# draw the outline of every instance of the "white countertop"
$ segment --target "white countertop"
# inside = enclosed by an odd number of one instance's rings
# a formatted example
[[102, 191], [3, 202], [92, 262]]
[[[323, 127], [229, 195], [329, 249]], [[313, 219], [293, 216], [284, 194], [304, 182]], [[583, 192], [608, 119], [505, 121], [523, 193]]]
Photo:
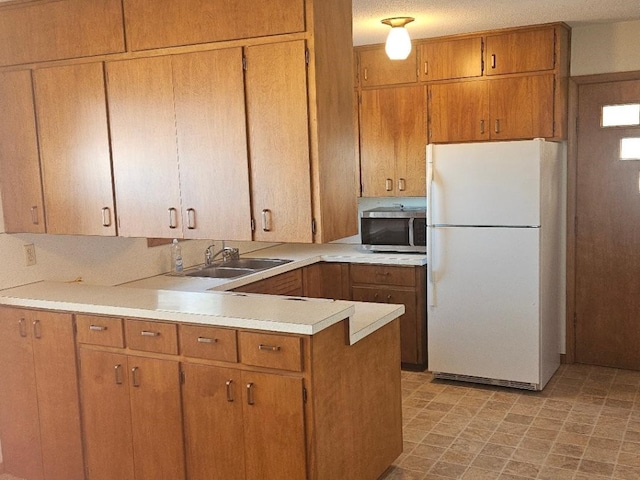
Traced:
[[258, 272], [250, 275], [229, 279], [160, 275], [127, 283], [123, 285], [130, 287], [202, 292], [210, 290], [217, 291], [231, 290], [256, 281], [319, 262], [334, 262], [380, 264], [403, 266], [421, 266], [426, 265], [427, 256], [423, 254], [397, 253], [373, 253], [364, 251], [359, 244], [282, 244], [240, 255], [244, 258], [270, 258], [292, 260], [290, 263]]
[[311, 335], [349, 317], [349, 342], [353, 344], [404, 313], [404, 305], [369, 304], [357, 302], [224, 292], [191, 292], [122, 287], [95, 286], [78, 283], [39, 282], [0, 291], [0, 305], [99, 315], [118, 316], [180, 322], [298, 334]]

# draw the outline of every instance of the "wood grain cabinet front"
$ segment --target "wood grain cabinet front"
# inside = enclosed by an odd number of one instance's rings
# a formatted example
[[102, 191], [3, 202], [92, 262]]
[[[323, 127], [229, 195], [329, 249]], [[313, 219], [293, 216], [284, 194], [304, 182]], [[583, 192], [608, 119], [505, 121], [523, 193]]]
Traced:
[[483, 75], [483, 40], [481, 36], [460, 39], [427, 41], [418, 45], [419, 59], [420, 81], [432, 81], [479, 77]]
[[2, 390], [0, 397], [0, 431], [4, 473], [31, 480], [84, 480], [83, 452], [82, 447], [75, 348], [73, 338], [73, 320], [71, 315], [6, 307], [0, 307], [0, 383]]
[[413, 83], [417, 82], [417, 55], [414, 47], [406, 60], [390, 60], [383, 47], [378, 46], [373, 48], [364, 48], [359, 50], [359, 82], [361, 87], [374, 87], [407, 83]]
[[546, 28], [526, 29], [504, 33], [490, 34], [486, 36], [486, 75], [495, 75], [546, 71], [554, 69], [556, 58], [555, 48], [556, 44], [556, 34], [554, 26]]

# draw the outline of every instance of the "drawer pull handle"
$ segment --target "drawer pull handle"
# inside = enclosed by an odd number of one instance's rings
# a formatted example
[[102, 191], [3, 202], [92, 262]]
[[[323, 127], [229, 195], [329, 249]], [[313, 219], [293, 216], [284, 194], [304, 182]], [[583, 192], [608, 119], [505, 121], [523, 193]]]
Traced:
[[173, 207], [172, 207], [168, 209], [169, 217], [169, 229], [173, 229], [177, 228], [177, 209]]
[[393, 187], [393, 183], [392, 179], [388, 178], [385, 181], [385, 190], [388, 191], [392, 191]]
[[131, 369], [132, 377], [132, 383], [133, 387], [140, 387], [139, 378], [138, 380], [138, 375], [137, 375], [139, 367], [134, 367]]
[[227, 402], [233, 402], [234, 400], [233, 396], [233, 392], [232, 388], [233, 380], [228, 380], [226, 383]]
[[187, 211], [187, 228], [191, 230], [195, 229], [196, 227], [196, 221], [195, 217], [196, 213], [194, 208], [189, 208], [185, 211]]
[[41, 329], [40, 320], [35, 320], [33, 323], [33, 324], [34, 337], [37, 339], [41, 339]]
[[496, 56], [496, 54], [492, 54], [491, 57], [491, 68], [494, 69], [497, 67]]
[[156, 337], [160, 336], [160, 334], [159, 332], [149, 331], [143, 331], [145, 330], [141, 331], [141, 336], [152, 337]]
[[107, 326], [95, 325], [90, 325], [89, 328], [90, 331], [106, 331], [108, 327]]
[[198, 344], [199, 343], [210, 344], [214, 344], [218, 342], [219, 341], [215, 338], [199, 337], [197, 339]]
[[118, 364], [114, 366], [115, 382], [118, 385], [122, 385], [123, 382], [121, 373], [122, 369], [122, 364]]
[[111, 214], [110, 209], [109, 207], [105, 207], [103, 208], [102, 209], [102, 225], [105, 227], [110, 227], [111, 225]]
[[264, 232], [270, 232], [272, 228], [272, 213], [270, 209], [263, 209], [262, 212], [262, 228]]
[[247, 389], [247, 401], [248, 405], [254, 405], [253, 390], [253, 386], [255, 385], [251, 382], [249, 383], [248, 383], [246, 387]]
[[26, 338], [27, 336], [26, 323], [24, 318], [21, 318], [18, 323], [19, 323], [19, 333], [21, 337]]
[[261, 344], [259, 344], [258, 347], [259, 350], [271, 351], [275, 352], [276, 351], [280, 351], [281, 349], [281, 347], [280, 346], [276, 346]]

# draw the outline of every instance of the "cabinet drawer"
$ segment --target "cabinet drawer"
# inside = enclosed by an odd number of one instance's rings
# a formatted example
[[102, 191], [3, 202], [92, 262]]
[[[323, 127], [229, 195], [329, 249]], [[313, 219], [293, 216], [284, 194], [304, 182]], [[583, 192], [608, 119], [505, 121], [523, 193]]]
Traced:
[[124, 348], [124, 341], [123, 322], [121, 318], [117, 318], [86, 315], [76, 315], [77, 333], [77, 340], [79, 343]]
[[174, 354], [178, 354], [177, 333], [177, 324], [172, 324], [149, 321], [131, 320], [125, 320], [125, 325], [126, 343], [127, 347], [132, 349], [157, 353]]
[[351, 264], [351, 284], [375, 284], [405, 286], [415, 286], [415, 267], [399, 267], [380, 265], [365, 265]]
[[183, 355], [191, 357], [231, 362], [237, 362], [237, 352], [236, 331], [231, 329], [225, 329], [202, 326], [179, 325], [179, 336], [180, 350]]
[[240, 362], [249, 365], [295, 371], [302, 371], [301, 342], [301, 338], [292, 336], [245, 332], [238, 332]]

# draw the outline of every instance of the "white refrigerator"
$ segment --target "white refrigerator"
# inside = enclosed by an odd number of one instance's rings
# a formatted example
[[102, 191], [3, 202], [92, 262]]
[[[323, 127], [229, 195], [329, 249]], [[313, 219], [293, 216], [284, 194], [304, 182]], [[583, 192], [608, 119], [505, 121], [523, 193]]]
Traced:
[[563, 144], [536, 139], [529, 141], [492, 142], [427, 146], [427, 232], [428, 278], [427, 283], [428, 367], [435, 377], [535, 390], [542, 390], [560, 364], [561, 329], [565, 310], [565, 150]]

